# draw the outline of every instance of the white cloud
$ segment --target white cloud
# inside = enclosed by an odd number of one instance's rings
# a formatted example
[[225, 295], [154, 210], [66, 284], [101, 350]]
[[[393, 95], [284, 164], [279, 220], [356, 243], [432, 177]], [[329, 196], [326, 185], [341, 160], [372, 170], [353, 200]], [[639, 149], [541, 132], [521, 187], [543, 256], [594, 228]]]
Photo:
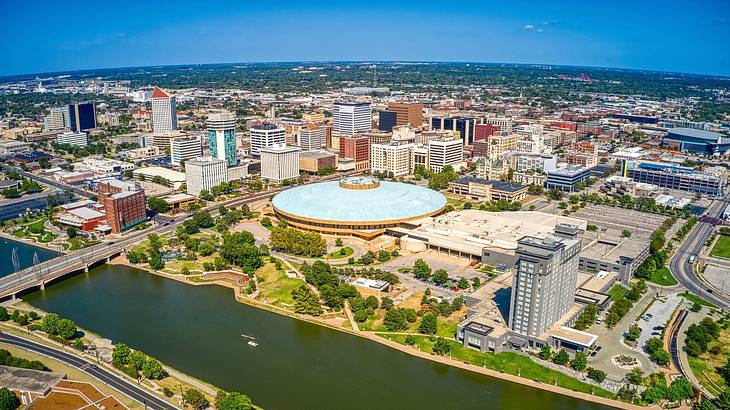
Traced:
[[525, 25], [523, 28], [526, 29], [534, 29], [534, 25], [530, 24]]
[[536, 29], [538, 30], [536, 31], [541, 33], [545, 31], [542, 29]]

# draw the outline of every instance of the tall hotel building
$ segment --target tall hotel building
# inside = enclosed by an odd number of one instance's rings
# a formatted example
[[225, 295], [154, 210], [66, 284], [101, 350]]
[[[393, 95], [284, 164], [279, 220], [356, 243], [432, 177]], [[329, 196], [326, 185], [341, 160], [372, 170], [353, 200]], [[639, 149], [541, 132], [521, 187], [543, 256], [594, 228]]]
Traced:
[[355, 161], [355, 170], [370, 170], [370, 139], [366, 136], [353, 136], [351, 137], [344, 137], [340, 138], [339, 153], [340, 158], [349, 158]]
[[347, 136], [362, 132], [367, 132], [371, 131], [372, 123], [371, 103], [358, 103], [336, 102], [333, 107], [333, 132], [343, 136]]
[[286, 142], [285, 129], [272, 124], [258, 124], [251, 127], [250, 132], [250, 137], [251, 155], [258, 157], [262, 148], [270, 147], [276, 144], [285, 144]]
[[153, 134], [161, 134], [167, 131], [177, 130], [176, 98], [172, 96], [159, 88], [155, 87], [152, 93], [151, 103], [152, 107]]
[[396, 126], [400, 126], [409, 124], [413, 127], [417, 128], [421, 128], [423, 124], [423, 104], [419, 103], [409, 103], [389, 102], [387, 106], [387, 111], [396, 113]]
[[527, 236], [518, 240], [518, 248], [516, 252], [516, 272], [513, 278], [509, 325], [514, 332], [524, 335], [536, 337], [542, 334], [567, 314], [573, 305], [579, 263], [580, 241], [577, 227], [573, 225], [558, 224], [554, 234], [540, 238]]
[[237, 165], [238, 161], [236, 157], [236, 116], [229, 112], [224, 110], [210, 110], [208, 114], [207, 124], [208, 130], [208, 140], [211, 156], [218, 159], [225, 160], [229, 167]]
[[57, 107], [51, 108], [49, 115], [44, 118], [44, 129], [48, 132], [68, 130], [75, 132], [83, 131], [95, 128], [97, 124], [95, 110], [95, 102], [75, 102], [62, 107]]

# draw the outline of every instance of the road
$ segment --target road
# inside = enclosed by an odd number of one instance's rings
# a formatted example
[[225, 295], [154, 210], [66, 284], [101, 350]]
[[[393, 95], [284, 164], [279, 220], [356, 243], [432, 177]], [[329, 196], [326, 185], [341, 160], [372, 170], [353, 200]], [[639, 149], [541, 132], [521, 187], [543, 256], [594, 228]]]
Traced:
[[77, 187], [65, 184], [57, 181], [51, 178], [47, 178], [39, 175], [24, 171], [18, 168], [14, 167], [6, 166], [2, 166], [2, 168], [7, 168], [11, 170], [16, 172], [23, 177], [31, 179], [41, 183], [55, 187], [64, 190], [70, 191], [79, 196], [86, 198], [92, 198], [95, 194]]
[[[694, 273], [692, 264], [689, 263], [690, 256], [699, 254], [715, 227], [712, 223], [706, 222], [698, 222], [697, 226], [689, 234], [685, 241], [673, 256], [670, 262], [670, 269], [674, 276], [685, 288], [718, 306], [726, 309], [730, 308], [730, 297], [707, 288]], [[716, 200], [706, 211], [705, 216], [715, 218], [719, 217], [727, 206], [730, 195], [720, 200]]]
[[154, 395], [146, 390], [127, 381], [123, 377], [101, 367], [95, 365], [79, 357], [62, 350], [40, 344], [29, 340], [5, 333], [0, 332], [0, 342], [5, 343], [40, 354], [60, 361], [76, 368], [95, 378], [140, 403], [152, 409], [171, 409], [176, 408], [171, 404]]

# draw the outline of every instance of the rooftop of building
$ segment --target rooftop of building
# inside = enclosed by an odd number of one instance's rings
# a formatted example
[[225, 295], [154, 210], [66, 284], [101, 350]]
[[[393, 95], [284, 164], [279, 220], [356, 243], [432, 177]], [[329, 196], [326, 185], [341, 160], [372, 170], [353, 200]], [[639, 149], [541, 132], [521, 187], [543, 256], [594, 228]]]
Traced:
[[311, 150], [309, 151], [301, 151], [300, 154], [300, 158], [312, 158], [310, 159], [328, 158], [337, 155], [333, 153], [325, 150]]
[[343, 188], [340, 181], [331, 181], [295, 187], [277, 194], [271, 201], [276, 209], [292, 215], [315, 220], [346, 222], [368, 222], [404, 220], [432, 214], [446, 207], [446, 198], [439, 192], [412, 184], [383, 181], [375, 188], [359, 190]]
[[671, 138], [672, 135], [686, 137], [688, 137], [706, 140], [708, 143], [715, 142], [723, 137], [728, 138], [721, 134], [716, 132], [698, 129], [690, 128], [679, 127], [677, 128], [672, 128], [668, 130], [667, 138]]
[[569, 164], [567, 166], [548, 171], [548, 175], [566, 176], [571, 177], [585, 172], [589, 172], [589, 169], [583, 166], [575, 164]]
[[251, 129], [256, 130], [270, 130], [283, 129], [278, 126], [279, 125], [268, 123], [264, 123], [262, 124], [256, 124], [252, 126], [251, 125]]
[[466, 176], [462, 177], [453, 182], [459, 184], [466, 184], [473, 183], [490, 185], [492, 189], [500, 191], [509, 192], [516, 192], [527, 188], [527, 186], [505, 182], [488, 180], [471, 176]]
[[154, 98], [168, 98], [172, 97], [168, 93], [157, 87], [156, 86], [153, 90], [151, 97]]
[[177, 171], [162, 167], [152, 166], [154, 167], [145, 167], [137, 169], [133, 171], [133, 175], [144, 175], [146, 179], [148, 177], [154, 178], [155, 176], [159, 176], [171, 182], [185, 182], [185, 173]]
[[65, 378], [65, 374], [61, 373], [34, 370], [5, 366], [0, 366], [0, 386], [6, 387], [14, 390], [18, 390], [32, 392], [40, 394], [44, 394], [61, 380]]

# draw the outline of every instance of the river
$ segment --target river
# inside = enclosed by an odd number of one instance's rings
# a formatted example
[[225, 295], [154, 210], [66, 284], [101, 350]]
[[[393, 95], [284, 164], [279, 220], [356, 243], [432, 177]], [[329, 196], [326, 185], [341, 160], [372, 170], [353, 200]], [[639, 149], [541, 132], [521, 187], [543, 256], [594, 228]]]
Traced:
[[33, 246], [23, 242], [14, 241], [0, 236], [0, 277], [5, 276], [14, 272], [14, 267], [12, 261], [12, 252], [16, 247], [20, 270], [33, 265], [33, 253], [37, 253], [39, 261], [42, 262], [53, 258], [60, 253], [44, 248]]
[[[24, 300], [37, 307], [73, 319], [81, 326], [116, 341], [122, 341], [184, 372], [228, 390], [243, 392], [267, 410], [288, 409], [556, 409], [593, 410], [607, 407], [516, 384], [417, 358], [362, 338], [238, 303], [234, 300], [231, 289], [218, 286], [192, 286], [155, 276], [141, 270], [119, 265], [103, 265], [86, 274], [81, 274], [37, 292], [24, 296]], [[252, 347], [243, 342], [242, 333], [254, 335], [259, 346]]]

